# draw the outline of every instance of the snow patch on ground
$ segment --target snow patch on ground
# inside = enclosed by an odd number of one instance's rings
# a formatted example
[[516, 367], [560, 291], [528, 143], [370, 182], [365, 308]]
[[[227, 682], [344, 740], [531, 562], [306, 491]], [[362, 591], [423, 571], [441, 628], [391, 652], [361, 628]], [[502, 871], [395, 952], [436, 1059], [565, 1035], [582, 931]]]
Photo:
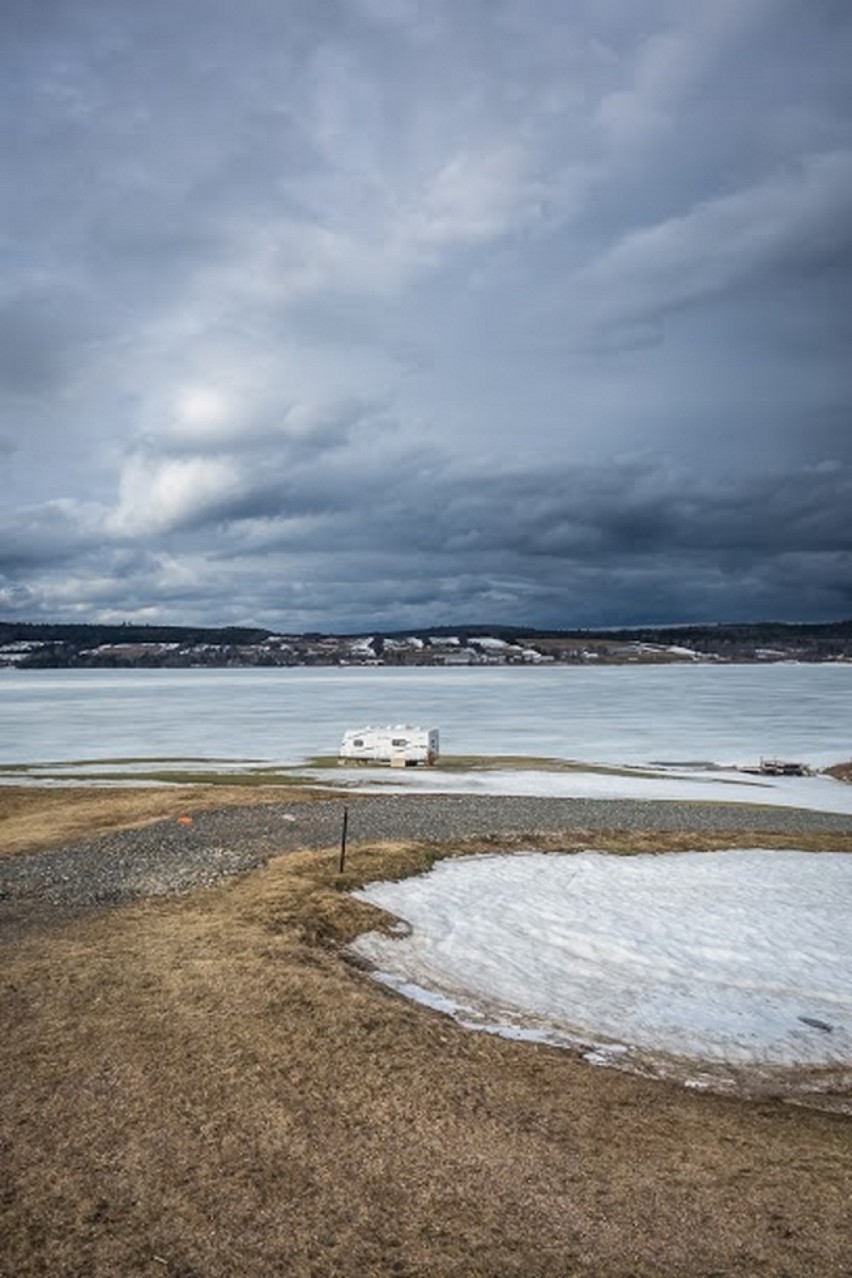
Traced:
[[634, 799], [761, 804], [852, 815], [852, 786], [826, 776], [796, 777], [753, 777], [734, 770], [662, 770], [655, 775], [608, 774], [589, 771], [496, 770], [449, 773], [431, 769], [396, 771], [392, 774], [386, 769], [366, 768], [348, 774], [342, 769], [313, 774], [336, 784], [353, 785], [372, 793], [399, 789], [436, 793], [461, 793], [608, 799]]
[[852, 1080], [852, 933], [848, 923], [852, 897], [852, 855], [752, 849], [622, 857], [600, 853], [489, 855], [442, 861], [427, 875], [399, 882], [371, 884], [355, 895], [405, 920], [410, 933], [402, 938], [370, 932], [351, 946], [384, 983], [469, 1025], [521, 1038], [582, 1048], [590, 1061], [678, 1078], [696, 1088], [770, 1084], [792, 1092], [848, 1086]]

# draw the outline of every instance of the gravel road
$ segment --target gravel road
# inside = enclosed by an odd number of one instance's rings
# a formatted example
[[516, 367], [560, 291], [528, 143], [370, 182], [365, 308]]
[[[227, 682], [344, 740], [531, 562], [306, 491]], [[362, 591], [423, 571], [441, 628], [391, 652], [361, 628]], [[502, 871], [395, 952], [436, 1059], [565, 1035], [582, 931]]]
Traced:
[[[197, 812], [190, 826], [171, 820], [103, 836], [49, 851], [0, 860], [0, 933], [19, 930], [15, 924], [47, 922], [87, 909], [192, 889], [261, 865], [272, 855], [307, 847], [335, 846], [339, 841], [344, 801], [326, 800], [307, 803], [260, 805]], [[779, 808], [748, 808], [741, 805], [496, 796], [372, 796], [348, 796], [350, 842], [401, 839], [445, 840], [493, 834], [530, 835], [566, 831], [646, 831], [759, 833], [788, 835], [852, 833], [852, 820], [846, 816]]]

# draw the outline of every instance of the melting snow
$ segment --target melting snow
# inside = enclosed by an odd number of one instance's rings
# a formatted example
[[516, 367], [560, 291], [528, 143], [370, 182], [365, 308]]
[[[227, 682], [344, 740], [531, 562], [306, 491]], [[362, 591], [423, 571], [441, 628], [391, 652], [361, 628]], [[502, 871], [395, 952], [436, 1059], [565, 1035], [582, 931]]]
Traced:
[[806, 1071], [820, 1068], [824, 1087], [852, 1081], [852, 931], [848, 924], [852, 895], [852, 855], [754, 849], [624, 857], [599, 853], [498, 855], [442, 861], [427, 875], [401, 882], [371, 884], [356, 895], [404, 919], [411, 932], [402, 939], [373, 932], [357, 939], [352, 949], [377, 969], [378, 978], [405, 994], [449, 1012], [462, 1022], [514, 1036], [583, 1047], [592, 1061], [681, 1077], [692, 1086], [721, 1085], [744, 1073], [808, 1089]]
[[503, 770], [450, 773], [438, 770], [410, 770], [390, 776], [386, 770], [364, 769], [348, 775], [340, 770], [314, 773], [317, 778], [376, 792], [403, 788], [427, 792], [493, 794], [527, 796], [743, 803], [787, 807], [852, 815], [852, 786], [826, 776], [800, 777], [752, 777], [737, 771], [666, 770], [655, 773], [609, 773], [586, 771]]

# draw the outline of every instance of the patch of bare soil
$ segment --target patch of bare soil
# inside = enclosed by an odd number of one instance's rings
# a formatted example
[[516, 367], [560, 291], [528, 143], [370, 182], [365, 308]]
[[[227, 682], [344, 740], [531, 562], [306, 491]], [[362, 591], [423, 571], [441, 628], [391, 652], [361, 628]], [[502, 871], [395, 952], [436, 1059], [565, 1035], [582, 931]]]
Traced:
[[0, 855], [35, 851], [126, 828], [137, 828], [166, 818], [177, 818], [203, 809], [281, 802], [293, 803], [309, 801], [319, 796], [317, 791], [296, 788], [217, 786], [105, 787], [82, 786], [70, 787], [0, 786]]
[[852, 782], [852, 760], [834, 765], [826, 769], [825, 772], [837, 779], [848, 782]]
[[696, 1275], [846, 1275], [852, 1267], [852, 1144], [849, 1120], [768, 1101], [749, 1104], [590, 1067], [570, 1053], [476, 1034], [392, 996], [342, 959], [338, 948], [361, 930], [386, 924], [385, 916], [340, 890], [370, 878], [404, 874], [430, 865], [435, 847], [402, 843], [354, 849], [339, 880], [334, 849], [276, 857], [265, 869], [193, 895], [106, 911], [7, 945], [2, 990], [2, 1111], [4, 1276], [165, 1275], [181, 1278], [285, 1275], [302, 1278], [396, 1275], [472, 1278]]

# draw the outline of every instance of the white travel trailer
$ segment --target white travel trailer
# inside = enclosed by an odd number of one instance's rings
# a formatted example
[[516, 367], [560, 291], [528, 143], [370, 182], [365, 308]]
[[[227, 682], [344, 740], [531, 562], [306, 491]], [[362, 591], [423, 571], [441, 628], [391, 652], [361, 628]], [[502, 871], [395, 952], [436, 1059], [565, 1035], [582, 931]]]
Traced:
[[340, 763], [358, 761], [387, 764], [394, 766], [432, 765], [437, 761], [439, 750], [439, 733], [437, 729], [406, 725], [386, 725], [382, 726], [370, 726], [345, 732], [339, 752]]

